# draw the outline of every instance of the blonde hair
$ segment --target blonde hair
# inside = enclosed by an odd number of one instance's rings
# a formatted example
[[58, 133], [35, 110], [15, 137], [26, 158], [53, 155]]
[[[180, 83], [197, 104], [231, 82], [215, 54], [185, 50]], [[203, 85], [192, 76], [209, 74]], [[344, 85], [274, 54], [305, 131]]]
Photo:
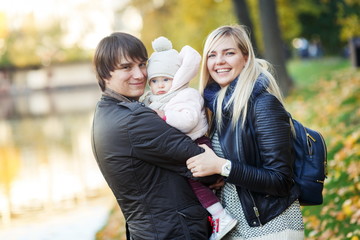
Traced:
[[[256, 81], [260, 74], [262, 73], [269, 79], [267, 91], [277, 97], [282, 104], [283, 102], [281, 92], [274, 78], [270, 72], [272, 67], [268, 62], [262, 59], [258, 59], [256, 58], [245, 26], [237, 25], [226, 25], [218, 28], [209, 34], [205, 42], [200, 77], [200, 86], [199, 88], [202, 94], [206, 86], [214, 82], [214, 79], [210, 76], [207, 65], [207, 57], [210, 51], [223, 39], [227, 37], [232, 38], [242, 53], [247, 59], [246, 63], [238, 78], [234, 91], [225, 108], [231, 108], [232, 118], [232, 127], [235, 127], [237, 122], [241, 119], [242, 121], [242, 125], [244, 125], [247, 114], [248, 101], [250, 97]], [[229, 85], [227, 85], [220, 90], [217, 97], [216, 119], [219, 132], [222, 124], [222, 118], [223, 110], [222, 108], [225, 95]]]

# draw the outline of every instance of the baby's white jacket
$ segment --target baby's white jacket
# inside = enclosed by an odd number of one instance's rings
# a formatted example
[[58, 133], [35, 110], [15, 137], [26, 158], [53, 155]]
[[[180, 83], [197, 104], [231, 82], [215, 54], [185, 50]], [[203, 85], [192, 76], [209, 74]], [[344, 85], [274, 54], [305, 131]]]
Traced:
[[182, 58], [182, 63], [175, 75], [173, 81], [172, 86], [168, 93], [162, 97], [154, 96], [150, 93], [145, 96], [144, 103], [154, 109], [160, 109], [164, 111], [166, 118], [166, 122], [177, 129], [186, 134], [194, 140], [202, 136], [207, 132], [208, 126], [204, 106], [204, 100], [198, 90], [188, 87], [189, 83], [196, 75], [200, 66], [201, 56], [197, 51], [189, 46], [184, 46], [179, 54]]

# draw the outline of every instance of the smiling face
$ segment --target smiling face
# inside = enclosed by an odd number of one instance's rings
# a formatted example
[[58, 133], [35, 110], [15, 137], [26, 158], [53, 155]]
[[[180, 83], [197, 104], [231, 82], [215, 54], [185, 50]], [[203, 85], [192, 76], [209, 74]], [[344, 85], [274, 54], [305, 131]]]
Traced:
[[243, 54], [235, 42], [231, 37], [225, 37], [217, 43], [209, 52], [207, 56], [207, 68], [211, 77], [222, 87], [229, 85], [236, 77], [238, 77], [245, 65], [248, 57], [243, 55]]
[[110, 88], [112, 90], [122, 95], [133, 99], [138, 100], [140, 96], [144, 93], [145, 87], [147, 81], [146, 62], [137, 60], [127, 60], [123, 59], [119, 65], [119, 67], [110, 73], [111, 77], [105, 80], [106, 87]]

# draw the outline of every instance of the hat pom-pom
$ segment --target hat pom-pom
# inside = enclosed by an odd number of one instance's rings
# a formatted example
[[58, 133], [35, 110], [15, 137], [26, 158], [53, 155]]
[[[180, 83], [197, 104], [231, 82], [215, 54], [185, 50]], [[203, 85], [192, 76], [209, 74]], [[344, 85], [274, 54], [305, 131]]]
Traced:
[[165, 51], [172, 49], [172, 45], [171, 41], [166, 38], [161, 36], [153, 41], [152, 44], [153, 49], [158, 52]]

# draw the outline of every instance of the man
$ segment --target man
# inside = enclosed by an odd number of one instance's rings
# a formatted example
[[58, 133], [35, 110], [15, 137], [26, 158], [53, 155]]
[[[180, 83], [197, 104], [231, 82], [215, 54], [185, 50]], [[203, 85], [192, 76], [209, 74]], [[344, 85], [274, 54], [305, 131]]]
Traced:
[[114, 33], [101, 40], [97, 47], [94, 58], [94, 62], [97, 79], [103, 95], [96, 108], [94, 116], [92, 141], [94, 154], [101, 171], [114, 194], [125, 217], [131, 239], [152, 239], [193, 239], [200, 240], [209, 238], [207, 212], [200, 204], [190, 187], [185, 177], [192, 177], [186, 166], [187, 159], [203, 152], [190, 138], [168, 125], [152, 110], [137, 101], [144, 92], [147, 78], [146, 68], [147, 52], [142, 42], [133, 36], [125, 33]]

